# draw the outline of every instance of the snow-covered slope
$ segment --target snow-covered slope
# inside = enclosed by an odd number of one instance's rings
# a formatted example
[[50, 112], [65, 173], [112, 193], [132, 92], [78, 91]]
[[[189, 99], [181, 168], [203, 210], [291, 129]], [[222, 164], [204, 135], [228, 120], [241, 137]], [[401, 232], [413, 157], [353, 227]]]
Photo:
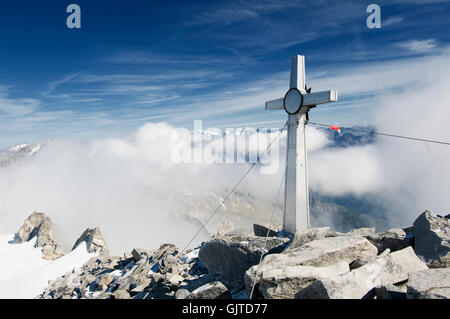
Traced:
[[8, 149], [0, 150], [0, 167], [10, 165], [16, 162], [33, 155], [39, 151], [47, 142], [32, 144], [20, 144], [15, 146]]
[[96, 254], [87, 253], [86, 243], [80, 244], [76, 249], [64, 256], [53, 261], [44, 260], [42, 257], [41, 248], [34, 248], [36, 237], [28, 242], [20, 244], [15, 241], [13, 234], [0, 236], [0, 254], [1, 258], [0, 267], [0, 298], [22, 299], [36, 298], [48, 285], [48, 281], [53, 280], [67, 272], [82, 265]]

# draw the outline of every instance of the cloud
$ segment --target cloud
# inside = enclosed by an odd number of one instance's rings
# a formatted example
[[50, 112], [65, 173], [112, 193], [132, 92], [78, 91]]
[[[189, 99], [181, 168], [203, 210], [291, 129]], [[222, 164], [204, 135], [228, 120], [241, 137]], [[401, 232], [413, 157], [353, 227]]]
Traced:
[[[311, 186], [322, 194], [337, 195], [353, 194], [357, 196], [375, 196], [385, 208], [385, 214], [392, 226], [409, 226], [420, 213], [427, 209], [446, 215], [450, 209], [450, 200], [447, 195], [450, 191], [450, 152], [448, 146], [379, 136], [375, 144], [360, 147], [321, 149], [311, 154], [310, 168]], [[450, 67], [445, 62], [448, 58], [448, 53], [442, 55], [430, 58], [422, 58], [422, 68], [419, 63], [409, 65], [415, 72], [404, 72], [404, 76], [410, 73], [412, 84], [401, 90], [393, 90], [377, 95], [374, 101], [380, 106], [373, 112], [372, 123], [379, 132], [450, 142], [450, 132], [448, 128], [450, 115], [449, 101]], [[387, 74], [391, 73], [388, 67]]]
[[36, 99], [30, 98], [14, 98], [10, 97], [9, 92], [9, 88], [4, 86], [0, 86], [0, 116], [19, 116], [26, 115], [31, 113], [39, 107], [40, 101]]
[[398, 24], [402, 22], [404, 19], [403, 17], [399, 16], [392, 16], [394, 17], [390, 17], [382, 21], [382, 27], [385, 27]]
[[398, 47], [408, 50], [414, 53], [426, 53], [431, 51], [436, 48], [437, 48], [437, 41], [434, 39], [427, 39], [425, 40], [410, 40], [403, 42], [397, 44]]

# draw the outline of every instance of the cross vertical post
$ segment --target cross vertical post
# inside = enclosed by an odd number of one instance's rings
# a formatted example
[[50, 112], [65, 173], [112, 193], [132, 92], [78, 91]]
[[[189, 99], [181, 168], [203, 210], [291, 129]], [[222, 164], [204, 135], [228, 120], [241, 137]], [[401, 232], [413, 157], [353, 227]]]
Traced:
[[285, 201], [283, 223], [283, 230], [294, 235], [296, 231], [307, 230], [310, 226], [309, 201], [309, 196], [307, 166], [307, 154], [305, 128], [307, 121], [307, 114], [310, 109], [320, 104], [337, 101], [337, 91], [328, 91], [313, 93], [306, 92], [305, 73], [305, 56], [297, 55], [292, 57], [291, 62], [290, 87], [284, 98], [266, 102], [266, 109], [273, 110], [284, 109], [288, 114], [288, 127], [286, 151]]
[[[287, 146], [285, 178], [285, 206], [283, 222], [283, 230], [290, 233], [294, 234], [296, 230], [304, 230], [309, 228], [309, 194], [307, 184], [306, 145], [305, 134], [306, 112], [298, 112], [294, 114], [288, 114], [288, 125]], [[306, 94], [305, 81], [305, 65], [304, 56], [295, 55], [291, 59], [291, 68], [290, 89], [298, 89], [302, 94]]]

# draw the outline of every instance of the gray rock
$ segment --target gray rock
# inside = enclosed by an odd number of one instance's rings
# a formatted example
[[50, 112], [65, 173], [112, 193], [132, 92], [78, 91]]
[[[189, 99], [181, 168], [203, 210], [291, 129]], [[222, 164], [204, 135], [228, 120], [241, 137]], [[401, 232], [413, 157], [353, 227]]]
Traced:
[[289, 245], [288, 250], [291, 250], [300, 247], [305, 244], [312, 241], [320, 239], [325, 238], [328, 233], [329, 233], [330, 229], [329, 227], [325, 227], [321, 228], [312, 228], [302, 231], [297, 231], [295, 234], [291, 244]]
[[42, 251], [44, 258], [49, 260], [53, 260], [60, 257], [64, 254], [62, 249], [60, 245], [56, 242], [53, 235], [52, 224], [51, 219], [43, 213], [34, 212], [26, 219], [23, 225], [16, 234], [16, 239], [21, 242], [29, 241], [35, 237], [36, 237], [35, 247], [42, 247]]
[[450, 299], [450, 269], [446, 268], [439, 269], [432, 269], [411, 273], [408, 280], [407, 285], [407, 295], [408, 299]]
[[404, 249], [391, 253], [386, 256], [377, 258], [373, 261], [361, 267], [344, 274], [324, 279], [317, 280], [309, 286], [299, 292], [295, 298], [304, 299], [350, 299], [373, 298], [374, 294], [374, 288], [380, 286], [399, 283], [408, 279], [408, 274], [417, 271], [427, 269], [427, 266], [415, 255], [411, 246]]
[[231, 294], [225, 286], [220, 281], [214, 281], [216, 282], [211, 282], [194, 290], [188, 295], [187, 295], [185, 299], [231, 299]]
[[[309, 242], [298, 248], [286, 251], [280, 254], [272, 254], [265, 257], [259, 266], [259, 269], [283, 269], [292, 266], [305, 266], [324, 267], [333, 265], [343, 261], [349, 264], [358, 259], [371, 256], [375, 257], [377, 254], [377, 249], [369, 241], [362, 237], [346, 236], [333, 237], [325, 238]], [[244, 281], [247, 289], [247, 293], [250, 294], [251, 287], [259, 285], [260, 276], [256, 272], [256, 268], [252, 267], [245, 275]]]
[[258, 237], [244, 233], [239, 234], [235, 232], [224, 236], [218, 237], [204, 244], [199, 251], [199, 258], [201, 263], [207, 268], [209, 273], [217, 275], [222, 279], [228, 282], [234, 286], [244, 288], [244, 275], [247, 270], [254, 265], [258, 264], [262, 255], [273, 252], [281, 251], [283, 246], [290, 240], [286, 238], [268, 238], [266, 244], [266, 239], [262, 237]]
[[346, 236], [339, 236], [320, 239], [305, 244], [298, 248], [292, 249], [280, 254], [267, 255], [261, 263], [266, 264], [272, 263], [280, 268], [288, 266], [305, 265], [321, 267], [322, 266], [329, 266], [337, 263], [341, 261], [345, 261], [349, 264], [359, 258], [367, 256], [377, 256], [377, 249], [369, 241], [362, 237]]
[[[261, 269], [260, 271], [259, 290], [265, 299], [293, 299], [296, 293], [300, 290], [308, 286], [317, 279], [323, 279], [350, 271], [347, 262], [338, 262], [340, 263], [325, 267], [299, 266], [290, 266], [280, 269], [281, 268], [269, 269]], [[251, 285], [247, 289], [247, 293], [250, 294], [251, 290]]]
[[366, 235], [365, 236], [370, 242], [378, 248], [378, 252], [381, 253], [387, 249], [390, 249], [392, 252], [403, 249], [411, 245], [411, 240], [407, 236], [406, 232], [402, 229], [391, 229], [386, 232]]
[[418, 255], [424, 258], [431, 268], [450, 268], [450, 220], [444, 217], [439, 217], [431, 212], [430, 211], [426, 211], [418, 217], [414, 223], [415, 246], [415, 250]]
[[253, 231], [255, 236], [264, 237], [276, 237], [278, 234], [278, 232], [261, 225], [255, 224], [253, 226]]
[[98, 227], [94, 229], [86, 229], [78, 239], [72, 249], [73, 251], [77, 247], [83, 242], [85, 242], [87, 250], [90, 253], [103, 254], [107, 254], [109, 250], [107, 245]]

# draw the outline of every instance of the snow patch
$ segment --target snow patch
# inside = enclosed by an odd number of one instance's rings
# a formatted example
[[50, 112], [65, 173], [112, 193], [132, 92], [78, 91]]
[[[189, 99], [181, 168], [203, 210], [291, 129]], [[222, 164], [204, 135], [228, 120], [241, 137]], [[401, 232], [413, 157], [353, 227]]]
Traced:
[[44, 260], [42, 257], [41, 248], [34, 248], [35, 239], [25, 243], [16, 243], [14, 234], [0, 235], [0, 255], [2, 258], [0, 265], [0, 298], [21, 299], [29, 299], [37, 297], [48, 286], [48, 282], [55, 279], [76, 268], [81, 266], [91, 258], [97, 255], [89, 253], [88, 254], [85, 243], [80, 244], [76, 249], [64, 256], [52, 261]]

